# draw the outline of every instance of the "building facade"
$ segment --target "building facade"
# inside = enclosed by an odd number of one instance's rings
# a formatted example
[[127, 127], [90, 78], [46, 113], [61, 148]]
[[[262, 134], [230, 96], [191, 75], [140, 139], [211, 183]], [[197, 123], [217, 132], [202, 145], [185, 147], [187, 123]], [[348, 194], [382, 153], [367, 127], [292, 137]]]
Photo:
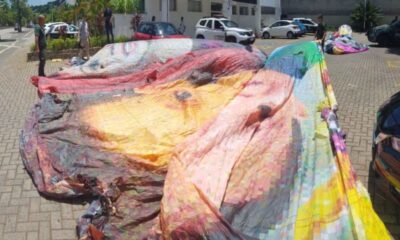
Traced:
[[[282, 0], [282, 13], [288, 16], [288, 18], [299, 17], [309, 17], [315, 19], [319, 14], [323, 14], [325, 23], [331, 26], [337, 27], [343, 24], [351, 24], [351, 20], [350, 17], [352, 12], [360, 2], [360, 0], [317, 0], [319, 1], [311, 0]], [[373, 4], [382, 10], [381, 23], [389, 23], [396, 15], [400, 15], [400, 0], [369, 0]], [[362, 3], [367, 0], [361, 0]]]
[[245, 27], [250, 28], [259, 33], [262, 25], [268, 25], [279, 19], [281, 12], [280, 0], [145, 0], [144, 5], [145, 10], [143, 16], [145, 21], [150, 21], [154, 15], [156, 21], [167, 21], [179, 26], [181, 17], [184, 17], [184, 22], [186, 26], [185, 35], [194, 36], [195, 32], [195, 26], [199, 19], [206, 16], [213, 16], [222, 15], [238, 23], [240, 27]]

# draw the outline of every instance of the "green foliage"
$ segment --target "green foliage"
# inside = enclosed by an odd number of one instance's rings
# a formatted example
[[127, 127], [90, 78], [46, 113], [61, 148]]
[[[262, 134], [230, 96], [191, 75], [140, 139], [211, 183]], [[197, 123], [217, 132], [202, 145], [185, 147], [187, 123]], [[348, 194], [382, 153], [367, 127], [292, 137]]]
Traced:
[[106, 45], [107, 44], [107, 40], [105, 36], [92, 36], [94, 37], [90, 37], [90, 46], [95, 47], [102, 47]]
[[[374, 5], [369, 1], [367, 1], [365, 6], [363, 1], [360, 1], [357, 5], [357, 6], [353, 11], [351, 15], [351, 19], [353, 23], [353, 28], [356, 30], [366, 30], [373, 27], [378, 25], [381, 18], [380, 16], [381, 14], [381, 9], [380, 9]], [[364, 26], [364, 20], [365, 22], [365, 29]]]
[[6, 0], [0, 0], [0, 26], [10, 26], [14, 24], [15, 22], [15, 15], [13, 11], [11, 9], [8, 1]]
[[62, 39], [54, 39], [50, 41], [49, 40], [47, 47], [48, 50], [55, 51], [59, 51], [65, 49], [65, 41]]
[[28, 5], [27, 0], [11, 0], [10, 3], [11, 3], [10, 10], [12, 13], [13, 11], [13, 21], [16, 22], [21, 22], [21, 26], [26, 26], [27, 23], [34, 19], [34, 15], [32, 10]]
[[30, 52], [33, 52], [31, 53], [35, 52], [36, 44], [34, 43], [33, 42], [30, 46]]
[[142, 0], [111, 0], [110, 3], [111, 6], [114, 11], [118, 13], [126, 13], [143, 12], [143, 4]]
[[64, 45], [64, 49], [73, 49], [78, 47], [78, 44], [77, 39], [73, 38], [67, 38], [66, 40], [65, 38]]
[[124, 36], [120, 36], [116, 38], [115, 41], [117, 43], [119, 43], [131, 41], [131, 38]]
[[[75, 49], [79, 48], [79, 43], [78, 43], [76, 38], [68, 38], [66, 39], [54, 39], [48, 40], [47, 45], [47, 50], [52, 51], [57, 51], [71, 49]], [[94, 37], [90, 37], [90, 47], [102, 47], [106, 45], [107, 44], [107, 40], [105, 36], [92, 36]], [[129, 37], [121, 36], [120, 36], [115, 39], [115, 43], [127, 42], [131, 40]], [[35, 44], [33, 43], [30, 47], [30, 51], [33, 52], [35, 51]]]

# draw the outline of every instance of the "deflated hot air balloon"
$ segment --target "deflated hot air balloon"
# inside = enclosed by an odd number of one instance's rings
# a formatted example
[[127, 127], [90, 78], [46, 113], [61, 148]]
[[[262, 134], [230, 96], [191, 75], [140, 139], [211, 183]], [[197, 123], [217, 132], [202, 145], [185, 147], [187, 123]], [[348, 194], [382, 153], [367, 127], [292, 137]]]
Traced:
[[[55, 199], [87, 197], [92, 202], [87, 211], [77, 222], [77, 231], [79, 239], [347, 239], [391, 239], [387, 230], [372, 208], [368, 194], [356, 177], [351, 165], [336, 115], [337, 105], [321, 50], [315, 42], [308, 42], [282, 47], [274, 51], [266, 61], [264, 54], [255, 48], [202, 40], [158, 40], [145, 43], [136, 42], [137, 46], [147, 45], [146, 51], [132, 49], [131, 55], [144, 60], [123, 62], [124, 67], [107, 63], [114, 58], [124, 61], [120, 54], [110, 50], [124, 45], [106, 47], [100, 55], [93, 58], [105, 68], [88, 70], [93, 62], [60, 73], [48, 78], [33, 78], [41, 97], [29, 115], [21, 135], [21, 154], [26, 168], [39, 192]], [[166, 52], [173, 42], [178, 50]]]
[[367, 45], [365, 44], [359, 43], [354, 40], [352, 36], [352, 30], [350, 26], [346, 25], [342, 25], [339, 29], [338, 32], [333, 33], [327, 36], [327, 39], [325, 40], [324, 47], [324, 51], [330, 54], [334, 54], [336, 55], [354, 53], [363, 52], [368, 50], [369, 49]]

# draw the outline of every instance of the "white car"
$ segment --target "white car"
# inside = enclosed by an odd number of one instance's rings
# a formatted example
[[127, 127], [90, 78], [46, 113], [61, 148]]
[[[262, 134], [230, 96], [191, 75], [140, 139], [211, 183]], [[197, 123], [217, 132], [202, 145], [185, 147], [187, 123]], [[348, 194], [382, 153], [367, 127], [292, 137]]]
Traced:
[[45, 30], [45, 34], [47, 35], [52, 25], [59, 24], [67, 24], [63, 22], [48, 22], [50, 23], [46, 23], [44, 28]]
[[230, 42], [234, 42], [244, 44], [253, 44], [255, 41], [255, 35], [253, 31], [249, 29], [240, 28], [237, 23], [225, 18], [219, 18], [211, 17], [209, 18], [204, 18], [200, 19], [196, 25], [196, 32], [195, 36], [199, 39], [207, 39], [220, 40]]
[[61, 23], [63, 24], [52, 24], [47, 34], [47, 36], [53, 39], [56, 39], [60, 37], [60, 34], [62, 30], [64, 31], [64, 35], [69, 38], [73, 38], [78, 36], [78, 31], [79, 31], [78, 27], [77, 27], [73, 25], [69, 25], [65, 23]]
[[293, 22], [294, 20], [298, 20], [301, 23], [306, 27], [307, 32], [310, 32], [315, 33], [317, 29], [318, 25], [318, 24], [312, 21], [312, 19], [308, 18], [293, 18]]
[[291, 21], [287, 20], [281, 20], [274, 23], [269, 26], [262, 29], [262, 36], [265, 40], [266, 39], [274, 37], [285, 37], [291, 39], [301, 35], [301, 31], [299, 27]]

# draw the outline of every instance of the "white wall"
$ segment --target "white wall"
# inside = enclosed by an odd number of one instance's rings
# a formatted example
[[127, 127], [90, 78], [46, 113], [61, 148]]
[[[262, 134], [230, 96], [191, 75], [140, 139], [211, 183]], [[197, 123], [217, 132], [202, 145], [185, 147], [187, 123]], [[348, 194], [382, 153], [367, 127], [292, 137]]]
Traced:
[[[173, 23], [178, 28], [180, 21], [180, 19], [183, 15], [186, 28], [185, 35], [188, 35], [194, 37], [195, 33], [195, 26], [200, 18], [207, 16], [211, 16], [211, 2], [218, 2], [223, 4], [227, 2], [224, 0], [201, 0], [202, 4], [202, 12], [188, 12], [188, 0], [177, 0], [177, 11], [170, 11], [168, 15], [169, 22]], [[256, 6], [252, 4], [242, 3], [232, 1], [232, 5], [236, 5], [237, 9], [237, 15], [232, 15], [231, 19], [239, 24], [239, 26], [247, 28], [256, 29], [256, 24], [255, 22], [256, 16], [251, 14], [252, 13], [251, 8]], [[161, 21], [162, 15], [160, 9], [160, 4], [159, 0], [146, 0], [145, 5], [145, 14], [143, 14], [143, 21], [150, 21], [152, 16], [156, 16], [156, 21]], [[262, 0], [261, 4], [264, 6], [277, 7], [275, 15], [262, 15], [261, 19], [268, 25], [275, 21], [279, 19], [281, 13], [280, 10], [280, 0]], [[240, 15], [240, 6], [248, 6], [248, 15]], [[161, 0], [166, 1], [168, 0]]]
[[[185, 35], [194, 36], [195, 32], [195, 26], [200, 18], [211, 15], [211, 0], [202, 0], [202, 12], [188, 12], [188, 0], [177, 0], [177, 11], [170, 11], [168, 15], [169, 22], [173, 23], [178, 29], [180, 23], [180, 19], [183, 15], [186, 28]], [[146, 14], [143, 14], [143, 21], [151, 21], [152, 16], [156, 16], [156, 21], [161, 21], [161, 16], [162, 16], [159, 5], [159, 0], [147, 0], [145, 3], [145, 8]]]
[[114, 32], [113, 32], [115, 37], [120, 36], [124, 36], [131, 37], [133, 33], [130, 23], [133, 16], [132, 14], [113, 14], [114, 16]]

